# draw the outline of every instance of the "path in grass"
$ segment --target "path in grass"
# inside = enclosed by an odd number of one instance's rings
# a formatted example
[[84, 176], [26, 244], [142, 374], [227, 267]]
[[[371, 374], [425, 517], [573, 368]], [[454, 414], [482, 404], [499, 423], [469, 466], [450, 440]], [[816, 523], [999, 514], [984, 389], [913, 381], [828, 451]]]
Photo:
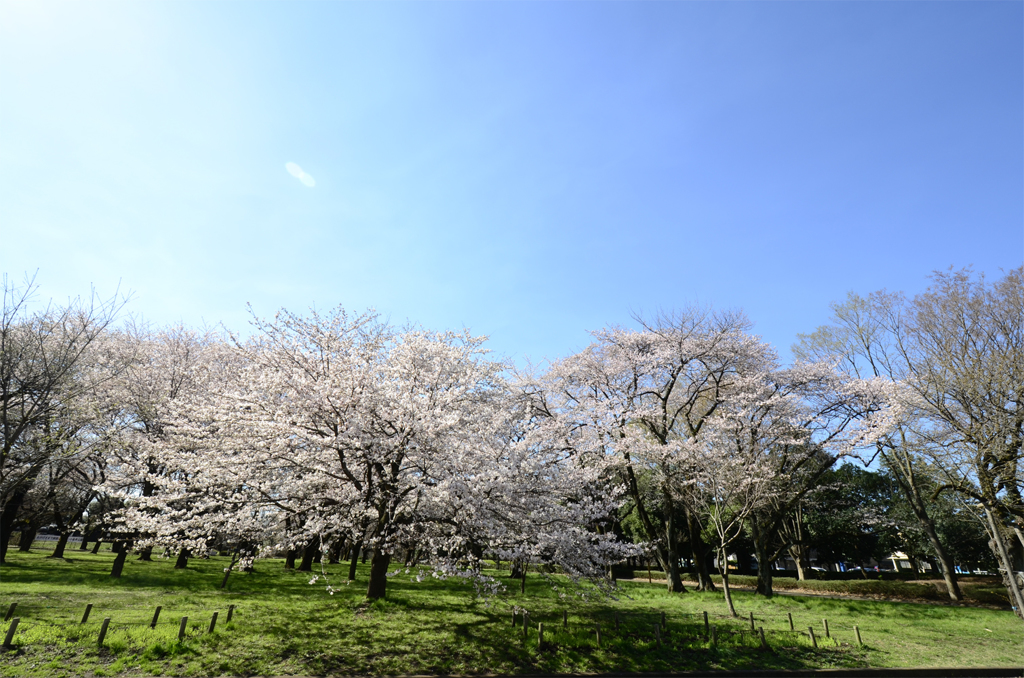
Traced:
[[[474, 598], [471, 587], [461, 582], [429, 579], [419, 583], [403, 571], [389, 580], [388, 599], [367, 605], [363, 599], [366, 571], [361, 567], [357, 584], [342, 585], [342, 565], [327, 568], [337, 592], [331, 596], [307, 574], [285, 571], [280, 560], [259, 561], [254, 574], [232, 574], [227, 591], [217, 590], [228, 559], [192, 560], [187, 571], [175, 571], [167, 559], [145, 564], [131, 558], [120, 581], [108, 578], [112, 554], [72, 553], [69, 561], [47, 560], [44, 551], [10, 554], [11, 564], [0, 568], [0, 611], [15, 601], [21, 623], [13, 651], [0, 660], [0, 675], [67, 676], [89, 674], [177, 675], [404, 674], [667, 671], [722, 669], [893, 666], [1012, 666], [1024, 663], [1024, 626], [1008, 611], [872, 601], [783, 596], [767, 600], [742, 591], [735, 593], [741, 620], [726, 617], [720, 594], [667, 595], [662, 588], [638, 582], [621, 582], [618, 599], [584, 598], [568, 586], [556, 591], [531, 573], [525, 597], [512, 585], [508, 594], [490, 601]], [[511, 624], [513, 606], [530, 612], [528, 634]], [[718, 629], [717, 648], [704, 637], [703, 611]], [[751, 611], [757, 627], [763, 627], [771, 651], [761, 651], [758, 634], [748, 632]], [[95, 646], [100, 624], [108, 616], [112, 621], [103, 649]], [[178, 622], [183, 615], [190, 616], [187, 640], [177, 643]], [[147, 626], [157, 605], [164, 607], [156, 630]], [[214, 610], [222, 619], [213, 634], [205, 633]], [[87, 603], [95, 605], [86, 625], [78, 624]], [[537, 623], [545, 624], [545, 646], [538, 648]], [[228, 605], [236, 605], [235, 620], [223, 623]], [[852, 626], [860, 626], [865, 646], [857, 646]], [[661, 612], [666, 614], [659, 647], [654, 624], [661, 624]], [[806, 631], [813, 626], [820, 646], [815, 650]], [[823, 638], [823, 619], [828, 619], [831, 638]], [[788, 614], [792, 614], [798, 632], [789, 632]], [[601, 629], [601, 647], [597, 646], [596, 626]], [[568, 614], [568, 628], [562, 627], [563, 611]]]

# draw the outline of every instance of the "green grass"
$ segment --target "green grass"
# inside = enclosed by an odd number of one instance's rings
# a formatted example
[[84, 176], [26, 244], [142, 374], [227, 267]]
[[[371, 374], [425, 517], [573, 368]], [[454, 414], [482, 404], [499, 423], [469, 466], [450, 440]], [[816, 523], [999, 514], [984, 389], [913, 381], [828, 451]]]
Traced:
[[[745, 591], [734, 594], [741, 619], [727, 618], [720, 594], [667, 595], [658, 584], [622, 581], [615, 601], [564, 586], [555, 591], [531, 572], [525, 597], [519, 595], [517, 583], [496, 600], [477, 599], [467, 583], [429, 579], [417, 584], [405, 571], [389, 580], [387, 601], [364, 602], [366, 569], [361, 566], [357, 582], [329, 595], [320, 583], [309, 585], [310, 574], [284, 571], [281, 560], [258, 561], [255, 574], [232, 574], [227, 592], [218, 589], [227, 558], [193, 559], [187, 570], [176, 572], [168, 559], [145, 563], [130, 557], [121, 580], [108, 577], [112, 554], [69, 552], [67, 561], [45, 559], [48, 550], [9, 553], [9, 564], [0, 568], [0, 613], [13, 601], [21, 621], [12, 651], [5, 652], [0, 667], [1, 676], [435, 674], [644, 671], [775, 668], [785, 669], [880, 666], [1019, 666], [1024, 660], [1024, 626], [1010, 611], [907, 603], [780, 596], [768, 601]], [[751, 611], [765, 631], [771, 651], [762, 651], [746, 617]], [[511, 625], [513, 605], [530, 612], [530, 633]], [[703, 610], [719, 630], [717, 648], [704, 637]], [[668, 630], [658, 648], [653, 629], [665, 612]], [[95, 642], [104, 617], [113, 620], [102, 649]], [[190, 617], [186, 641], [177, 642], [179, 619]], [[343, 580], [343, 566], [328, 567], [335, 586]], [[157, 604], [164, 607], [156, 630], [148, 625]], [[221, 616], [214, 634], [206, 632], [213, 611]], [[79, 624], [86, 603], [94, 604], [88, 624]], [[537, 622], [545, 624], [545, 645], [538, 648]], [[233, 622], [223, 623], [228, 605], [237, 606]], [[808, 625], [818, 634], [819, 649], [811, 648]], [[857, 646], [852, 626], [860, 626], [865, 646]], [[832, 638], [823, 638], [823, 617], [829, 621]], [[562, 610], [569, 612], [569, 628], [562, 628]], [[798, 632], [789, 631], [788, 612], [792, 615]], [[594, 626], [601, 627], [601, 647], [597, 646]]]

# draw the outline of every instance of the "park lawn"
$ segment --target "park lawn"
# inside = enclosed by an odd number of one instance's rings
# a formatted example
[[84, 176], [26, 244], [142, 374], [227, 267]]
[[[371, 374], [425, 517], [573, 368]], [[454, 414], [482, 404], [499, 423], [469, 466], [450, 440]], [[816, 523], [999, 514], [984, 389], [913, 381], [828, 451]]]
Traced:
[[[8, 552], [9, 564], [0, 568], [0, 612], [16, 601], [20, 622], [13, 646], [0, 660], [1, 676], [432, 674], [647, 671], [774, 668], [1020, 666], [1024, 659], [1024, 626], [1010, 611], [923, 604], [778, 596], [769, 601], [746, 592], [734, 593], [740, 619], [728, 619], [720, 594], [668, 595], [661, 586], [621, 581], [616, 601], [553, 578], [557, 591], [540, 575], [531, 572], [524, 597], [514, 581], [506, 593], [490, 600], [475, 597], [472, 586], [458, 580], [413, 580], [415, 573], [402, 571], [388, 580], [388, 599], [369, 604], [364, 600], [367, 566], [361, 566], [356, 584], [343, 584], [345, 565], [327, 566], [335, 595], [326, 592], [323, 580], [310, 585], [311, 574], [285, 571], [281, 560], [258, 560], [254, 574], [232, 573], [226, 592], [218, 589], [228, 558], [192, 559], [187, 570], [175, 571], [171, 560], [156, 558], [149, 564], [130, 557], [121, 580], [108, 577], [113, 554], [70, 551], [66, 561], [46, 559], [48, 551]], [[513, 607], [530, 611], [529, 634], [512, 625]], [[717, 648], [704, 638], [703, 610], [718, 629]], [[765, 631], [770, 651], [761, 650], [758, 636], [750, 632], [749, 613]], [[668, 629], [659, 648], [654, 629], [664, 611]], [[102, 649], [95, 644], [103, 618], [112, 620]], [[189, 616], [186, 641], [178, 643], [179, 620]], [[156, 605], [163, 607], [157, 628], [148, 627]], [[545, 624], [545, 646], [538, 648], [537, 623]], [[79, 624], [87, 603], [94, 606], [87, 624]], [[213, 611], [220, 617], [214, 634], [207, 633]], [[806, 629], [813, 626], [820, 646], [814, 649]], [[860, 627], [865, 646], [857, 646], [853, 625]], [[832, 638], [823, 638], [823, 619], [828, 619]], [[224, 622], [229, 604], [235, 606], [233, 621]], [[798, 632], [790, 632], [787, 613], [791, 613]], [[569, 629], [562, 629], [562, 611], [568, 612]], [[595, 627], [602, 629], [598, 648]]]

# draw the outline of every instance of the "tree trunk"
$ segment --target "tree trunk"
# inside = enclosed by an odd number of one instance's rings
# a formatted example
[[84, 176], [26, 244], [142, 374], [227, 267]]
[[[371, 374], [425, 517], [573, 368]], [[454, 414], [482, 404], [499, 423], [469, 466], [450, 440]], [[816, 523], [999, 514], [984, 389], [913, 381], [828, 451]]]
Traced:
[[790, 548], [790, 553], [796, 565], [798, 577], [797, 577], [799, 581], [805, 581], [806, 579], [805, 563], [807, 558], [806, 549], [803, 545], [794, 544]]
[[111, 551], [116, 554], [120, 554], [124, 549], [124, 545], [123, 541], [119, 540], [115, 540], [111, 546]]
[[369, 581], [366, 597], [369, 599], [383, 599], [386, 594], [387, 574], [390, 563], [390, 553], [382, 552], [379, 547], [375, 547], [373, 551]]
[[963, 596], [958, 584], [953, 562], [938, 537], [933, 523], [930, 519], [920, 521], [930, 542], [941, 569], [947, 592], [951, 600], [958, 602], [963, 601]]
[[755, 547], [755, 557], [758, 563], [758, 567], [756, 593], [760, 594], [768, 598], [773, 597], [773, 572], [770, 549], [768, 542], [768, 537], [760, 527], [756, 521], [752, 521], [752, 534]]
[[10, 539], [13, 533], [13, 528], [27, 492], [27, 489], [16, 491], [0, 508], [0, 563], [5, 563]]
[[65, 533], [61, 534], [56, 544], [53, 552], [49, 558], [59, 559], [63, 559], [66, 546], [71, 533]]
[[713, 592], [717, 590], [709, 572], [707, 560], [711, 550], [701, 537], [700, 523], [690, 511], [687, 511], [687, 522], [692, 560], [696, 576], [698, 581], [697, 590]]
[[355, 543], [352, 549], [352, 553], [351, 558], [348, 577], [348, 581], [355, 581], [356, 577], [358, 560], [362, 546], [362, 541], [360, 540]]
[[123, 544], [121, 550], [117, 552], [117, 555], [112, 566], [112, 568], [110, 576], [116, 578], [120, 578], [122, 574], [123, 568], [131, 547], [130, 542]]
[[301, 561], [297, 571], [308, 572], [312, 572], [312, 565], [314, 561], [319, 562], [321, 553], [320, 546], [320, 541], [319, 537], [313, 537], [309, 541], [304, 549]]
[[724, 549], [720, 549], [719, 554], [719, 559], [724, 595], [729, 612], [734, 617], [738, 616], [734, 606], [729, 585], [729, 579], [727, 555]]
[[1002, 565], [1002, 572], [1004, 583], [1008, 591], [1010, 600], [1015, 603], [1014, 608], [1015, 614], [1020, 618], [1024, 619], [1024, 596], [1017, 584], [1012, 562], [996, 521], [988, 506], [984, 507], [991, 537], [990, 546]]
[[292, 570], [295, 568], [295, 564], [297, 556], [297, 553], [295, 549], [289, 549], [286, 553], [285, 563], [284, 568]]
[[145, 548], [141, 550], [138, 560], [148, 562], [152, 561], [152, 546]]
[[189, 550], [185, 548], [181, 548], [178, 553], [174, 569], [186, 569], [188, 561], [190, 554]]
[[342, 551], [346, 540], [342, 537], [334, 541], [334, 542], [330, 547], [328, 553], [328, 564], [338, 564], [340, 561]]
[[34, 542], [38, 532], [38, 526], [27, 524], [23, 527], [19, 541], [19, 552], [30, 552], [31, 547]]
[[102, 538], [98, 538], [95, 542], [91, 551], [92, 554], [97, 554], [103, 542], [102, 543]]

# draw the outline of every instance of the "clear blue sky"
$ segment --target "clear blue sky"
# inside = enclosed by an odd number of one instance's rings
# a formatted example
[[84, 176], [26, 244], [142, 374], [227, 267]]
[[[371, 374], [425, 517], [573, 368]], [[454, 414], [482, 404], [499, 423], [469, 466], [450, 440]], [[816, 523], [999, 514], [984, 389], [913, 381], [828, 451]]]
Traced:
[[[218, 323], [244, 331], [247, 301], [263, 316], [279, 308], [374, 307], [391, 318], [437, 329], [466, 327], [491, 337], [491, 349], [517, 360], [555, 358], [585, 346], [588, 329], [629, 321], [630, 313], [702, 303], [744, 310], [785, 356], [796, 335], [826, 321], [829, 303], [851, 291], [922, 290], [932, 269], [970, 265], [991, 275], [1024, 263], [1024, 10], [1022, 2], [162, 2], [3, 2], [0, 6], [0, 270], [17, 279], [38, 269], [41, 300], [122, 289], [135, 291], [129, 310], [154, 322]], [[312, 188], [285, 169], [291, 161], [316, 181]]]

